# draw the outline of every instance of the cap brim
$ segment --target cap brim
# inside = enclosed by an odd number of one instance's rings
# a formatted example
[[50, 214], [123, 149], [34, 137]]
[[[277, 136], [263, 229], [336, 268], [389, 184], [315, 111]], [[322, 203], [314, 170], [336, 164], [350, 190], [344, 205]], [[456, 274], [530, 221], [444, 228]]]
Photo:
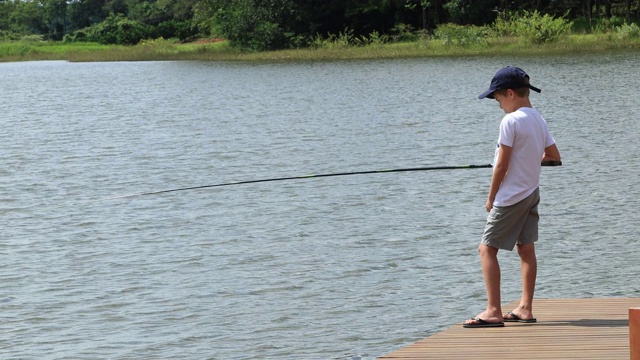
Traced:
[[[493, 93], [497, 90], [489, 89], [478, 96], [478, 99], [488, 98], [493, 99]], [[528, 85], [529, 88], [534, 91], [538, 93], [541, 93], [541, 89], [538, 88], [531, 85]]]
[[492, 99], [493, 97], [493, 93], [496, 91], [493, 89], [489, 89], [478, 96], [478, 99], [488, 98]]

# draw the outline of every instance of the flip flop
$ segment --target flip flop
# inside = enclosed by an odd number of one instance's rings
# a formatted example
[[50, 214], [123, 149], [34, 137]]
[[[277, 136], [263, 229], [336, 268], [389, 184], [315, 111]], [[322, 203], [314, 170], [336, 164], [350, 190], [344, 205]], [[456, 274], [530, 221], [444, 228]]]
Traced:
[[493, 322], [489, 322], [480, 318], [476, 317], [470, 319], [477, 322], [473, 324], [469, 324], [465, 323], [464, 322], [463, 327], [468, 328], [476, 328], [497, 327], [503, 327], [505, 323], [501, 322], [497, 323]]
[[504, 322], [512, 322], [529, 323], [533, 323], [537, 322], [537, 319], [536, 318], [528, 319], [523, 319], [518, 316], [512, 312], [511, 311], [506, 314], [510, 317], [509, 318], [505, 317], [504, 318]]

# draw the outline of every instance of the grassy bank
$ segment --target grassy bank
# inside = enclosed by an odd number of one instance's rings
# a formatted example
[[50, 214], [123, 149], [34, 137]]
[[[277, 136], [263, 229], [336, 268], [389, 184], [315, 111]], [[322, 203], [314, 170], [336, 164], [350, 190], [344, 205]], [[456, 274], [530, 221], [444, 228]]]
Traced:
[[371, 44], [362, 46], [345, 45], [337, 43], [329, 43], [319, 48], [287, 50], [251, 53], [245, 53], [234, 50], [225, 41], [215, 42], [202, 41], [185, 44], [166, 40], [156, 40], [133, 46], [102, 45], [91, 43], [61, 43], [40, 41], [0, 42], [0, 61], [66, 60], [77, 62], [114, 61], [153, 61], [176, 60], [229, 61], [317, 61], [396, 58], [482, 56], [505, 56], [546, 55], [579, 52], [596, 52], [620, 50], [640, 50], [640, 38], [622, 38], [612, 33], [603, 34], [567, 35], [553, 42], [536, 44], [517, 38], [487, 38], [480, 42], [465, 44], [446, 42], [436, 39], [422, 39], [412, 42]]

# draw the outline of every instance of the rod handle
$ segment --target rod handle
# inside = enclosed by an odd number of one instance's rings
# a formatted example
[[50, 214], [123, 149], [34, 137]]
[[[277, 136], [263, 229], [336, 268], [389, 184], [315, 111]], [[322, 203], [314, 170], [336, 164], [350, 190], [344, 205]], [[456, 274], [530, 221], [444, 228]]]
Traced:
[[562, 161], [545, 161], [541, 163], [541, 166], [560, 166], [562, 165]]

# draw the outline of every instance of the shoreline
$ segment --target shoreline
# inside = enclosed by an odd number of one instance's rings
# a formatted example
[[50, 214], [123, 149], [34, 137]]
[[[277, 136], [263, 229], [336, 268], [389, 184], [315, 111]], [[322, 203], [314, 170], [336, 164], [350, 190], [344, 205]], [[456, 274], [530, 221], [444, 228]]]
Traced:
[[233, 50], [226, 41], [199, 41], [188, 43], [178, 43], [167, 40], [153, 40], [133, 46], [118, 46], [89, 43], [22, 42], [0, 42], [0, 62], [13, 62], [55, 60], [64, 60], [72, 62], [154, 61], [171, 61], [182, 60], [205, 61], [270, 62], [338, 61], [351, 60], [388, 59], [444, 57], [497, 56], [548, 56], [578, 53], [595, 53], [609, 51], [640, 51], [640, 38], [620, 38], [612, 33], [602, 34], [568, 35], [557, 41], [549, 43], [534, 44], [515, 38], [488, 38], [482, 42], [470, 44], [444, 44], [438, 40], [424, 40], [413, 42], [381, 44], [358, 46], [333, 45], [316, 49], [307, 48], [250, 53]]

